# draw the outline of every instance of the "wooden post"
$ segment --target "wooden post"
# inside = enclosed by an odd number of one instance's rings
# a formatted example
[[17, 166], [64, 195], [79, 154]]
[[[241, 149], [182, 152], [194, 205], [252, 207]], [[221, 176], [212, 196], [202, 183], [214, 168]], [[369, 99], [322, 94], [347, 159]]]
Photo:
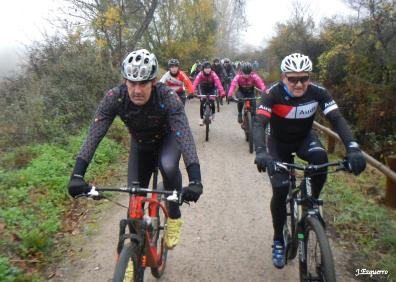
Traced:
[[[387, 177], [386, 184], [386, 189], [385, 198], [386, 204], [394, 208], [396, 208], [396, 182], [395, 182], [389, 177]], [[387, 163], [390, 169], [396, 172], [396, 155], [394, 155], [386, 158]]]
[[328, 153], [334, 153], [335, 149], [336, 140], [333, 136], [329, 135], [328, 136]]

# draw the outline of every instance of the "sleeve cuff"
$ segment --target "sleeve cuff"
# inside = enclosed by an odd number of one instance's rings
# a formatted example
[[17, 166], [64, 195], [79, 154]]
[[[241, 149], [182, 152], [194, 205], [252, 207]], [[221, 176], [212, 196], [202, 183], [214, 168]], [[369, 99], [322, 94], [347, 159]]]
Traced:
[[189, 181], [201, 181], [201, 177], [200, 166], [199, 164], [193, 163], [194, 164], [190, 164], [187, 168], [187, 171], [189, 179]]
[[89, 165], [86, 161], [81, 158], [77, 158], [76, 161], [76, 163], [74, 167], [72, 175], [76, 175], [74, 174], [81, 175], [83, 178], [85, 174], [88, 166]]

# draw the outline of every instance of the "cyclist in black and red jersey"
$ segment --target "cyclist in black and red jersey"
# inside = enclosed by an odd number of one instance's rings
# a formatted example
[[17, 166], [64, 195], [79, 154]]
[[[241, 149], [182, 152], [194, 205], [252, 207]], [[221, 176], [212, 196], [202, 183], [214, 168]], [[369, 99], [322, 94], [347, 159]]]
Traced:
[[[286, 201], [289, 185], [288, 172], [275, 172], [273, 161], [290, 162], [292, 153], [312, 164], [320, 164], [328, 162], [327, 153], [312, 129], [315, 113], [319, 107], [341, 138], [346, 148], [348, 161], [351, 171], [356, 175], [360, 174], [365, 168], [366, 162], [364, 157], [336, 103], [325, 88], [310, 82], [310, 73], [312, 69], [312, 63], [309, 57], [298, 53], [294, 53], [284, 58], [281, 64], [282, 80], [271, 87], [267, 94], [263, 94], [260, 105], [256, 113], [254, 127], [254, 142], [256, 150], [256, 157], [255, 162], [259, 171], [268, 171], [272, 185], [273, 193], [271, 201], [271, 209], [274, 231], [274, 240], [272, 260], [275, 267], [282, 268], [285, 263], [285, 248], [283, 234], [283, 227], [286, 220]], [[321, 174], [312, 177], [312, 195], [318, 198], [326, 180], [326, 174]], [[265, 127], [270, 122], [271, 132], [266, 145], [265, 141]]]
[[[182, 177], [179, 168], [179, 161], [182, 154], [190, 182], [188, 187], [184, 192], [184, 199], [188, 201], [197, 201], [202, 193], [201, 175], [199, 162], [194, 141], [183, 106], [178, 95], [171, 89], [161, 83], [155, 83], [158, 70], [158, 64], [155, 55], [144, 49], [129, 53], [122, 64], [122, 74], [125, 80], [122, 84], [108, 91], [102, 100], [97, 110], [87, 136], [79, 153], [69, 184], [69, 194], [74, 197], [88, 193], [90, 189], [84, 179], [84, 175], [97, 147], [111, 125], [115, 117], [119, 116], [131, 133], [131, 146], [128, 165], [128, 186], [133, 182], [139, 182], [141, 187], [148, 187], [152, 172], [158, 163], [166, 190], [176, 189], [181, 190], [182, 186]], [[169, 218], [165, 235], [165, 241], [168, 248], [173, 248], [179, 241], [182, 221], [178, 203], [169, 203]]]

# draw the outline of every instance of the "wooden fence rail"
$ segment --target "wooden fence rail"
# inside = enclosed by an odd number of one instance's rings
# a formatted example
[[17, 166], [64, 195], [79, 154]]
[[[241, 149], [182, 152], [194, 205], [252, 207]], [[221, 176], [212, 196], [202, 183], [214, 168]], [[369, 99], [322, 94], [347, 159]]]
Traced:
[[[386, 189], [385, 198], [386, 202], [388, 205], [396, 208], [396, 172], [394, 171], [396, 168], [396, 156], [391, 156], [387, 158], [388, 163], [390, 167], [387, 166], [377, 160], [363, 151], [362, 152], [368, 163], [381, 172], [387, 177]], [[328, 148], [329, 152], [334, 152], [335, 140], [341, 140], [337, 133], [326, 127], [320, 124], [315, 121], [314, 126], [328, 135]]]

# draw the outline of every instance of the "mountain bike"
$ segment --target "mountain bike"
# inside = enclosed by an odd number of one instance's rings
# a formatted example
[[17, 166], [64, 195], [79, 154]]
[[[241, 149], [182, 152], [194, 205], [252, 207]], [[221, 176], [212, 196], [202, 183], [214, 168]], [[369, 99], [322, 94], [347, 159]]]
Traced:
[[[294, 164], [294, 155], [292, 163], [275, 162], [275, 167], [276, 171], [288, 171], [290, 183], [289, 192], [286, 201], [287, 219], [284, 227], [283, 234], [286, 245], [286, 262], [295, 258], [298, 250], [299, 256], [299, 267], [300, 281], [336, 281], [334, 263], [331, 248], [325, 230], [325, 222], [322, 216], [322, 212], [323, 200], [314, 198], [311, 189], [311, 177], [315, 175], [326, 173], [334, 173], [340, 171], [350, 171], [348, 167], [347, 161], [343, 161], [331, 162], [319, 165], [308, 165]], [[304, 176], [300, 184], [296, 186], [296, 177], [295, 170], [300, 170], [304, 172]], [[322, 170], [329, 167], [336, 167], [333, 171], [328, 172]]]
[[168, 217], [167, 202], [176, 202], [181, 205], [183, 203], [182, 194], [176, 191], [166, 191], [161, 183], [157, 185], [158, 167], [154, 170], [152, 189], [139, 187], [139, 182], [134, 182], [130, 187], [110, 188], [97, 188], [93, 186], [87, 196], [99, 200], [97, 199], [108, 198], [102, 194], [107, 191], [114, 192], [129, 193], [129, 201], [128, 210], [126, 219], [121, 220], [119, 226], [119, 237], [117, 247], [117, 261], [113, 277], [113, 281], [132, 281], [134, 282], [143, 281], [145, 269], [150, 266], [153, 277], [159, 278], [163, 275], [166, 266], [168, 250], [165, 245], [164, 233], [165, 231]]
[[253, 141], [253, 125], [255, 113], [256, 109], [255, 108], [251, 106], [251, 100], [255, 100], [260, 98], [252, 97], [247, 97], [245, 98], [238, 98], [234, 99], [235, 102], [242, 101], [244, 101], [244, 108], [243, 112], [241, 128], [244, 130], [246, 141], [249, 142], [249, 153], [253, 153], [254, 146]]
[[210, 101], [210, 98], [215, 98], [218, 96], [214, 95], [208, 95], [210, 94], [205, 95], [199, 94], [200, 95], [195, 95], [194, 97], [202, 99], [201, 98], [205, 99], [203, 107], [204, 111], [203, 116], [203, 122], [205, 126], [205, 140], [208, 141], [209, 141], [209, 126], [213, 119], [212, 108]]

